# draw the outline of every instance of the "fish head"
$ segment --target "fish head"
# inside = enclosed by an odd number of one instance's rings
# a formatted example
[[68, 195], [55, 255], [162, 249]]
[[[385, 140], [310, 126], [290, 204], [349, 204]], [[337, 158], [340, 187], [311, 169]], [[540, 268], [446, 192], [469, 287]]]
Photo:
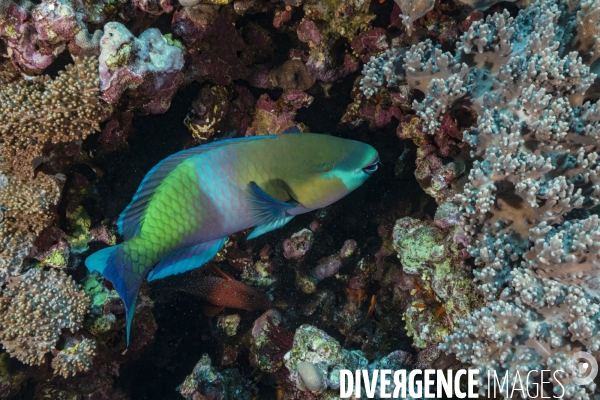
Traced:
[[306, 140], [310, 145], [298, 146], [295, 153], [301, 160], [295, 164], [297, 170], [290, 173], [290, 179], [286, 179], [290, 196], [307, 210], [322, 208], [339, 200], [363, 184], [377, 169], [379, 162], [378, 152], [371, 146], [362, 142], [325, 135], [311, 135], [312, 137]]

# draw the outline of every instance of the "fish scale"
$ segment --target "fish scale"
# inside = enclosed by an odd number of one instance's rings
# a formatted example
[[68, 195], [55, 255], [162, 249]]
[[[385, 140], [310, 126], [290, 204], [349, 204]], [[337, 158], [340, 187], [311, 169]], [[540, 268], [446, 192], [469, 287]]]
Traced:
[[[212, 259], [222, 247], [230, 234], [252, 227], [256, 227], [248, 237], [250, 239], [283, 226], [296, 215], [326, 206], [338, 200], [361, 185], [377, 167], [378, 159], [377, 152], [371, 146], [358, 142], [325, 135], [300, 133], [226, 140], [182, 151], [163, 160], [148, 172], [130, 203], [120, 216], [117, 225], [124, 240], [121, 244], [100, 250], [86, 259], [86, 265], [90, 271], [99, 271], [112, 283], [124, 303], [127, 317], [127, 337], [128, 341], [139, 287], [144, 279], [152, 280], [192, 270], [201, 266]], [[333, 166], [324, 171], [323, 165]]]

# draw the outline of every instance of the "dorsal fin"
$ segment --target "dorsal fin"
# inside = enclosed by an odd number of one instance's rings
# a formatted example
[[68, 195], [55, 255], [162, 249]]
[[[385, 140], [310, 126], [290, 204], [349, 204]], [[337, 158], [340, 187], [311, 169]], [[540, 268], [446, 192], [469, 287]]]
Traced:
[[213, 265], [213, 270], [217, 273], [224, 279], [230, 281], [228, 280], [233, 280], [233, 278], [224, 272], [219, 268], [215, 265]]
[[182, 162], [191, 157], [216, 148], [238, 143], [275, 137], [275, 135], [270, 135], [266, 136], [258, 136], [230, 139], [214, 142], [178, 152], [164, 159], [151, 169], [145, 176], [132, 199], [130, 203], [120, 215], [117, 224], [118, 232], [123, 236], [124, 240], [128, 240], [138, 235], [145, 215], [146, 208], [156, 189], [161, 183], [166, 176]]

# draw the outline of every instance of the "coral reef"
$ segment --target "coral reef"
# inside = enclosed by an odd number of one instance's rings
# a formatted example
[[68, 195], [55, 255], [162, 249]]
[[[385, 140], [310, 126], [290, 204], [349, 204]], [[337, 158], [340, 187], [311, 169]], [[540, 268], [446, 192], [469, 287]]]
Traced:
[[12, 166], [15, 173], [25, 177], [32, 175], [34, 167], [41, 162], [34, 159], [42, 156], [43, 146], [48, 142], [55, 143], [68, 142], [83, 139], [100, 130], [99, 123], [104, 116], [103, 110], [98, 98], [98, 62], [93, 56], [75, 60], [75, 64], [70, 64], [54, 79], [47, 76], [19, 80], [2, 86], [0, 90], [0, 135], [2, 142], [3, 164]]
[[209, 139], [215, 133], [215, 128], [227, 114], [229, 102], [229, 94], [226, 87], [214, 85], [215, 86], [204, 86], [200, 91], [197, 97], [192, 104], [191, 109], [184, 122], [190, 130], [195, 138], [205, 140]]
[[102, 30], [97, 30], [91, 35], [88, 30], [87, 23], [102, 24], [106, 19], [105, 12], [111, 9], [101, 2], [95, 5], [86, 2], [74, 0], [45, 0], [36, 5], [28, 1], [16, 2], [5, 0], [2, 5], [2, 16], [0, 20], [0, 38], [5, 40], [9, 56], [14, 66], [27, 74], [38, 74], [50, 66], [67, 47], [70, 53], [78, 56], [97, 55], [99, 51], [99, 41], [102, 34]]
[[26, 273], [9, 279], [7, 283], [0, 291], [0, 328], [0, 342], [10, 355], [25, 363], [34, 365], [43, 363], [46, 354], [52, 350], [58, 341], [63, 329], [68, 329], [72, 332], [76, 332], [82, 325], [83, 318], [88, 311], [89, 300], [83, 291], [79, 290], [76, 283], [63, 272], [57, 272], [56, 270], [44, 271], [36, 269], [30, 269]]
[[[541, 0], [510, 2], [491, 0], [434, 1], [296, 0], [62, 0], [18, 1], [0, 0], [0, 344], [0, 397], [67, 398], [147, 398], [230, 399], [234, 398], [339, 399], [340, 369], [451, 369], [471, 367], [500, 374], [536, 369], [557, 370], [567, 398], [597, 398], [596, 384], [577, 385], [576, 351], [599, 354], [600, 264], [600, 169], [598, 152], [600, 113], [600, 2], [588, 0]], [[235, 233], [205, 269], [142, 285], [127, 345], [125, 310], [112, 284], [96, 273], [86, 274], [85, 259], [93, 251], [120, 243], [115, 221], [147, 171], [167, 155], [213, 140], [302, 131], [325, 133], [369, 143], [377, 149], [382, 163], [367, 187], [315, 214], [313, 220], [298, 217], [280, 230], [246, 241], [248, 232]]]
[[277, 101], [273, 101], [267, 93], [260, 96], [256, 104], [256, 110], [252, 122], [246, 131], [247, 136], [282, 133], [295, 128], [304, 132], [309, 130], [301, 123], [296, 123], [294, 119], [298, 109], [309, 106], [314, 98], [302, 91], [292, 90], [286, 90]]
[[424, 284], [422, 289], [416, 295], [404, 315], [407, 333], [413, 337], [415, 347], [425, 348], [441, 342], [451, 333], [456, 321], [469, 315], [480, 306], [481, 300], [478, 298], [472, 278], [465, 267], [464, 262], [469, 256], [466, 250], [468, 238], [456, 224], [445, 229], [432, 224], [428, 224], [410, 217], [406, 217], [396, 221], [393, 234], [393, 245], [401, 261], [404, 273], [419, 275]]
[[117, 22], [108, 22], [104, 28], [104, 34], [100, 42], [99, 70], [101, 95], [104, 100], [111, 104], [117, 103], [125, 93], [127, 97], [129, 106], [139, 108], [144, 112], [155, 114], [164, 113], [169, 108], [172, 99], [183, 80], [182, 70], [184, 63], [184, 53], [183, 46], [180, 42], [171, 40], [168, 36], [163, 36], [157, 28], [151, 28], [145, 31], [137, 38], [123, 25]]
[[[339, 398], [340, 376], [340, 369], [347, 369], [352, 370], [363, 369], [371, 371], [375, 369], [389, 369], [394, 370], [410, 368], [411, 364], [410, 356], [402, 351], [393, 352], [386, 356], [369, 363], [361, 351], [342, 349], [339, 343], [321, 330], [309, 325], [302, 325], [296, 330], [292, 348], [284, 357], [285, 365], [289, 372], [288, 380], [295, 385], [285, 393], [286, 398], [294, 399], [311, 398], [308, 391], [321, 396], [316, 398], [330, 399]], [[379, 398], [381, 381], [378, 380], [375, 387], [376, 398]], [[396, 386], [392, 383], [389, 390], [393, 391]]]
[[[581, 101], [596, 77], [574, 49], [578, 32], [577, 15], [584, 5], [539, 1], [529, 5], [514, 18], [506, 10], [473, 22], [460, 40], [455, 53], [445, 53], [428, 39], [405, 50], [392, 49], [365, 65], [361, 88], [368, 97], [385, 85], [394, 87], [403, 81], [425, 94], [425, 99], [412, 103], [424, 132], [434, 134], [442, 128], [442, 121], [448, 111], [467, 108], [478, 114], [477, 125], [464, 133], [464, 141], [475, 149], [470, 154], [475, 160], [463, 193], [452, 197], [461, 204], [463, 232], [475, 239], [468, 248], [479, 268], [474, 273], [486, 302], [484, 307], [458, 320], [455, 332], [447, 338], [444, 348], [457, 354], [460, 359], [484, 370], [494, 369], [500, 374], [522, 370], [563, 368], [567, 397], [589, 398], [596, 385], [578, 386], [571, 381], [577, 374], [572, 355], [578, 348], [596, 352], [598, 345], [591, 319], [598, 307], [595, 279], [589, 276], [587, 258], [575, 250], [581, 246], [593, 252], [596, 216], [586, 217], [579, 211], [598, 204], [596, 126], [598, 105]], [[488, 386], [481, 380], [481, 394]]]
[[252, 399], [251, 381], [241, 376], [238, 370], [234, 368], [230, 368], [220, 371], [213, 367], [209, 355], [205, 353], [198, 362], [191, 373], [177, 389], [185, 399], [199, 399], [203, 398], [212, 399], [237, 399], [248, 400]]
[[2, 245], [0, 261], [0, 284], [4, 284], [10, 276], [18, 275], [22, 272], [23, 261], [29, 254], [35, 240], [42, 230], [52, 222], [53, 216], [51, 208], [57, 204], [60, 196], [62, 181], [40, 173], [33, 179], [23, 179], [16, 176], [14, 170], [7, 162], [4, 153], [0, 158], [2, 170], [0, 177], [0, 202], [2, 209], [2, 217], [0, 221], [0, 238]]
[[283, 242], [283, 252], [285, 258], [289, 260], [299, 259], [307, 253], [310, 249], [314, 241], [314, 233], [310, 230], [305, 228], [295, 233], [288, 239]]
[[80, 340], [77, 340], [72, 337], [68, 337], [63, 349], [58, 352], [52, 360], [51, 364], [56, 374], [68, 378], [75, 375], [80, 372], [88, 371], [91, 367], [93, 359], [95, 355], [96, 343], [91, 339], [84, 338]]

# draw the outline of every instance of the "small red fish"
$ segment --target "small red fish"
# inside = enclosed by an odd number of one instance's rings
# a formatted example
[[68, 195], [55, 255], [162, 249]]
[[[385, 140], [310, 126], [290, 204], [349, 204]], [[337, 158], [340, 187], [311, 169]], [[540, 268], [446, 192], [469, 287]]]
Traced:
[[265, 294], [242, 282], [235, 280], [215, 267], [214, 270], [219, 273], [222, 277], [212, 276], [205, 276], [197, 278], [182, 290], [198, 297], [212, 305], [205, 308], [205, 313], [209, 316], [213, 316], [217, 314], [225, 308], [235, 308], [250, 311], [270, 309], [272, 304]]

